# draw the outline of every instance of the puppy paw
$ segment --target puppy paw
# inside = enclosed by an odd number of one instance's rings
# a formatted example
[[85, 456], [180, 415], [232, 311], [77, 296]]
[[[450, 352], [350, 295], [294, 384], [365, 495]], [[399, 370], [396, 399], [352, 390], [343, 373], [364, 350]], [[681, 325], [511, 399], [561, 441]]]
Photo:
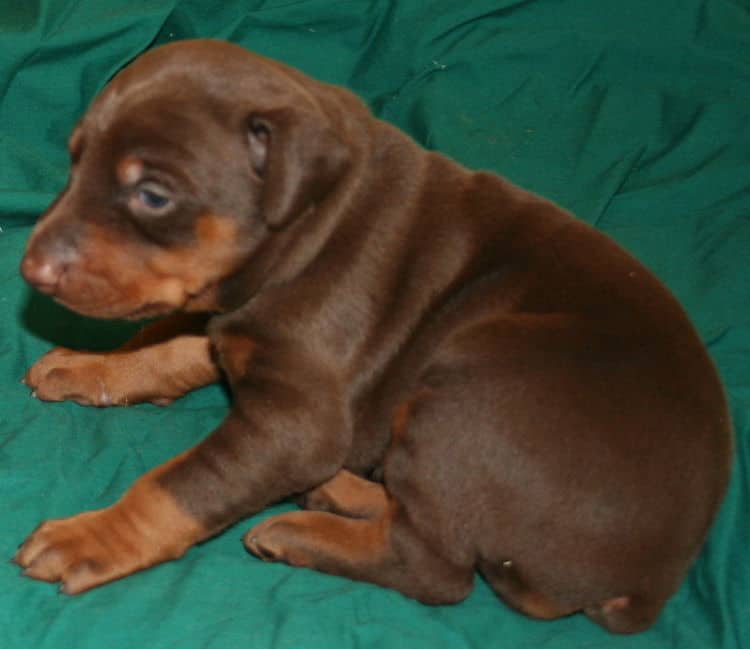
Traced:
[[23, 380], [33, 391], [33, 396], [45, 401], [61, 401], [70, 400], [84, 405], [109, 406], [117, 402], [111, 388], [107, 385], [108, 373], [100, 354], [75, 351], [63, 348], [56, 348], [45, 355], [30, 368]]
[[139, 360], [138, 354], [104, 353], [82, 352], [57, 347], [46, 354], [30, 368], [22, 381], [33, 390], [32, 395], [43, 401], [73, 401], [82, 405], [102, 407], [118, 405], [126, 405], [147, 401], [164, 406], [169, 404], [175, 399], [168, 393], [151, 394], [144, 386], [143, 374], [148, 371]]
[[395, 565], [391, 562], [398, 559], [392, 552], [388, 535], [389, 521], [387, 516], [373, 520], [350, 518], [320, 511], [297, 511], [270, 517], [251, 529], [243, 539], [246, 549], [264, 561], [284, 562], [293, 566], [302, 566], [331, 574], [380, 583], [379, 566]]
[[248, 551], [265, 562], [283, 562], [296, 566], [307, 566], [310, 562], [308, 555], [297, 541], [302, 539], [306, 530], [295, 519], [305, 512], [295, 512], [268, 518], [247, 532], [243, 539], [243, 543]]
[[133, 531], [126, 529], [127, 524], [117, 520], [110, 508], [81, 514], [68, 518], [47, 521], [40, 525], [21, 546], [13, 560], [24, 569], [23, 575], [36, 579], [49, 582], [61, 582], [60, 590], [67, 594], [76, 594], [127, 575], [146, 566], [144, 558], [139, 550], [138, 543], [132, 543]]

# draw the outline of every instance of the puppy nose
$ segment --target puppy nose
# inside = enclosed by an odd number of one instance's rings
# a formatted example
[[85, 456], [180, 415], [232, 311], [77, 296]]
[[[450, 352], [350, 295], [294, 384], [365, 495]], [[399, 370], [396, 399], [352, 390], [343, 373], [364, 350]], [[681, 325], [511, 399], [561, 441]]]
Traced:
[[50, 250], [44, 250], [32, 249], [27, 252], [21, 263], [21, 273], [25, 280], [41, 292], [48, 294], [54, 294], [62, 276], [77, 254], [73, 249], [65, 245], [57, 244]]

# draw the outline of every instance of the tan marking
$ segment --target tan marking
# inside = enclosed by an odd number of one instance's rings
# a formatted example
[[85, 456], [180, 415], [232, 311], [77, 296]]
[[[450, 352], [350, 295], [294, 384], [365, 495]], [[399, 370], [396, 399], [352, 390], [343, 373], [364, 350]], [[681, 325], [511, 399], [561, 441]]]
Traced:
[[543, 620], [553, 620], [571, 614], [577, 610], [571, 607], [565, 607], [560, 605], [542, 593], [534, 591], [528, 591], [519, 595], [516, 604], [519, 610], [530, 617]]
[[209, 213], [205, 213], [197, 218], [195, 228], [196, 238], [200, 246], [204, 246], [215, 245], [230, 242], [237, 236], [237, 228], [233, 219]]
[[622, 596], [606, 600], [601, 606], [602, 614], [609, 615], [621, 611], [629, 607], [631, 603], [631, 598], [628, 596]]
[[64, 592], [71, 594], [79, 593], [153, 565], [180, 557], [193, 545], [209, 535], [199, 522], [180, 508], [172, 496], [158, 485], [158, 478], [176, 464], [184, 460], [189, 451], [151, 471], [138, 480], [119, 502], [104, 509], [83, 513], [69, 518], [47, 521], [30, 536], [17, 553], [15, 561], [25, 568], [24, 575], [47, 581], [61, 581]]
[[197, 219], [195, 227], [196, 244], [177, 250], [160, 250], [147, 260], [149, 266], [157, 276], [167, 277], [177, 280], [185, 297], [197, 295], [211, 284], [222, 279], [235, 270], [243, 259], [241, 255], [240, 235], [235, 219], [212, 214], [204, 214]]
[[417, 390], [414, 396], [403, 402], [395, 409], [392, 421], [392, 442], [398, 442], [406, 435], [408, 426], [411, 419], [414, 406], [418, 400], [425, 398], [431, 394], [431, 390], [424, 387]]
[[328, 572], [337, 573], [337, 565], [342, 567], [378, 563], [390, 550], [389, 539], [394, 510], [389, 506], [380, 517], [369, 519], [359, 519], [347, 518], [326, 512], [310, 511], [293, 512], [268, 518], [247, 533], [244, 539], [245, 546], [254, 554], [264, 560], [283, 561], [296, 566], [308, 566]]
[[148, 263], [148, 255], [162, 253], [150, 253], [140, 241], [134, 244], [99, 226], [89, 225], [80, 254], [81, 261], [69, 270], [65, 279], [70, 286], [60, 285], [61, 292], [58, 296], [65, 304], [82, 313], [102, 317], [127, 317], [147, 305], [158, 305], [158, 312], [139, 313], [141, 317], [148, 317], [181, 307], [187, 299], [186, 290], [182, 280], [173, 274], [153, 272]]
[[229, 377], [235, 379], [241, 377], [246, 373], [251, 361], [257, 345], [249, 336], [230, 334], [232, 333], [223, 333], [216, 339], [216, 349], [219, 355], [221, 364]]
[[401, 404], [396, 410], [393, 417], [392, 430], [392, 437], [394, 441], [400, 440], [404, 435], [411, 415], [412, 401], [410, 400]]
[[178, 558], [191, 546], [205, 537], [207, 531], [200, 522], [181, 508], [170, 493], [159, 485], [158, 481], [164, 474], [169, 472], [177, 465], [186, 461], [194, 453], [191, 449], [156, 467], [137, 480], [115, 506], [124, 509], [136, 522], [141, 524], [144, 540], [158, 548], [160, 556], [169, 555], [169, 558]]
[[102, 353], [75, 351], [62, 348], [54, 349], [36, 362], [28, 372], [24, 380], [39, 399], [47, 401], [74, 401], [83, 405], [103, 406], [126, 405], [148, 401], [165, 405], [191, 391], [217, 381], [219, 377], [218, 369], [212, 359], [209, 340], [206, 336], [182, 335], [160, 343], [131, 350]]
[[342, 469], [332, 478], [307, 494], [305, 498], [305, 507], [311, 510], [328, 511], [352, 517], [365, 518], [374, 518], [383, 515], [389, 505], [385, 489], [382, 485], [362, 478], [346, 470]]
[[142, 178], [144, 171], [144, 165], [141, 159], [133, 155], [128, 155], [119, 161], [116, 166], [116, 173], [118, 180], [122, 186], [130, 186], [134, 185]]
[[510, 559], [505, 559], [488, 575], [492, 587], [501, 598], [511, 607], [533, 618], [552, 620], [573, 613], [577, 608], [557, 602], [547, 595], [528, 586], [519, 573], [514, 561]]
[[[77, 261], [69, 266], [57, 286], [56, 297], [68, 307], [86, 315], [106, 318], [129, 317], [148, 318], [185, 307], [195, 298], [198, 306], [211, 307], [216, 301], [216, 285], [240, 266], [245, 257], [244, 241], [234, 219], [206, 213], [195, 224], [195, 241], [178, 249], [163, 249], [142, 241], [133, 241], [94, 223], [87, 224], [83, 232]], [[30, 246], [43, 230], [38, 226]]]

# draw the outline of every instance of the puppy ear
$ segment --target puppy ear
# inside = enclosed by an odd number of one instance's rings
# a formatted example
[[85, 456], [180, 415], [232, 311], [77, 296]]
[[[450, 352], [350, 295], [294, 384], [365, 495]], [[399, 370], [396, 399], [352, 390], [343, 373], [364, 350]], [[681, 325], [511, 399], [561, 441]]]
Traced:
[[251, 116], [248, 123], [248, 134], [251, 162], [255, 171], [263, 182], [261, 203], [264, 221], [272, 228], [281, 228], [296, 216], [325, 198], [331, 191], [350, 163], [350, 150], [322, 114], [285, 108]]

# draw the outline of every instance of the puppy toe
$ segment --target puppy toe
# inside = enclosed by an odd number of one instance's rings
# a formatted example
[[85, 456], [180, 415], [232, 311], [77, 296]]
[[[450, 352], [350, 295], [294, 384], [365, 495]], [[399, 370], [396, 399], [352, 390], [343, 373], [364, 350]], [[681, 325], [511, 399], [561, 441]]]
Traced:
[[85, 352], [77, 352], [63, 348], [55, 348], [38, 360], [28, 371], [23, 381], [32, 391], [32, 396], [44, 401], [58, 401], [71, 400], [83, 405], [107, 406], [115, 403], [109, 388], [110, 377], [104, 365], [98, 361], [96, 355]]
[[96, 561], [91, 559], [82, 560], [69, 568], [65, 573], [60, 587], [60, 591], [65, 594], [74, 595], [90, 589], [98, 585], [107, 579], [105, 566]]
[[59, 580], [67, 568], [70, 558], [68, 543], [56, 543], [54, 537], [54, 521], [49, 521], [39, 526], [20, 547], [14, 558], [15, 562], [22, 567], [24, 576], [44, 581], [55, 581]]
[[67, 393], [69, 387], [73, 382], [73, 376], [69, 369], [62, 368], [52, 368], [44, 375], [37, 378], [34, 383], [34, 396], [39, 399], [45, 401], [61, 401], [72, 396]]
[[253, 528], [243, 536], [243, 543], [248, 551], [264, 561], [272, 562], [283, 561], [283, 554], [277, 539], [274, 539], [274, 535], [270, 525], [265, 522]]
[[64, 552], [56, 548], [48, 548], [40, 553], [35, 559], [30, 562], [23, 572], [24, 576], [43, 581], [52, 582], [58, 581], [64, 573], [67, 564]]
[[35, 528], [18, 548], [13, 560], [15, 563], [24, 568], [28, 568], [37, 556], [41, 554], [48, 545], [46, 539], [47, 532], [51, 526], [52, 521], [47, 521], [40, 524]]
[[247, 550], [263, 561], [272, 562], [280, 561], [282, 559], [277, 554], [275, 549], [266, 546], [261, 538], [257, 536], [250, 536], [249, 534], [244, 538], [243, 542]]
[[294, 535], [294, 524], [285, 520], [283, 516], [276, 516], [267, 519], [246, 533], [243, 542], [248, 551], [264, 561], [271, 562], [285, 562], [294, 565], [302, 565], [300, 561], [294, 558], [290, 545]]
[[14, 559], [17, 564], [23, 568], [23, 575], [33, 579], [50, 582], [60, 582], [62, 592], [72, 594], [81, 592], [131, 572], [140, 560], [136, 547], [132, 557], [122, 550], [132, 546], [122, 544], [123, 532], [109, 525], [106, 519], [105, 509], [95, 512], [89, 512], [68, 518], [47, 521], [38, 527], [20, 547]]

